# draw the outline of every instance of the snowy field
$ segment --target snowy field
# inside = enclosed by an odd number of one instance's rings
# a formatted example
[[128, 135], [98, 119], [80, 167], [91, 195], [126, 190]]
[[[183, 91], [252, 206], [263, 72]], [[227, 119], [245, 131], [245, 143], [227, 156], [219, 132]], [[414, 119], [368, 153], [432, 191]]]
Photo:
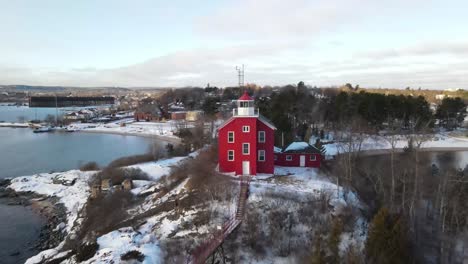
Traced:
[[97, 123], [74, 123], [68, 126], [67, 129], [86, 132], [91, 132], [110, 133], [126, 135], [149, 136], [147, 137], [154, 136], [176, 140], [179, 138], [174, 135], [178, 130], [180, 128], [190, 128], [195, 126], [191, 123], [171, 120], [166, 122], [133, 122], [131, 118], [130, 119], [122, 120], [105, 124]]
[[[299, 256], [294, 254], [284, 257], [280, 252], [288, 248], [287, 243], [292, 243], [292, 247], [300, 251], [305, 249], [308, 253], [313, 246], [309, 244], [315, 233], [323, 228], [327, 228], [332, 219], [347, 214], [352, 211], [355, 218], [349, 223], [350, 227], [343, 231], [339, 246], [341, 254], [345, 253], [351, 245], [362, 250], [366, 238], [367, 222], [360, 212], [364, 206], [353, 192], [348, 192], [345, 198], [343, 188], [333, 183], [317, 169], [313, 168], [286, 167], [276, 166], [274, 175], [262, 175], [253, 178], [250, 187], [250, 194], [248, 202], [247, 222], [241, 226], [242, 237], [236, 240], [240, 244], [256, 228], [250, 229], [245, 225], [256, 223], [260, 223], [257, 228], [261, 229], [259, 240], [274, 240], [275, 243], [267, 243], [264, 247], [265, 252], [259, 254], [248, 246], [237, 253], [236, 261], [243, 263], [303, 263]], [[287, 230], [277, 227], [282, 225], [281, 221], [287, 221], [290, 217], [294, 220], [291, 228]], [[280, 222], [271, 222], [274, 215], [282, 215]], [[321, 212], [321, 205], [324, 201], [326, 210]]]
[[[421, 148], [434, 149], [455, 149], [468, 148], [468, 138], [456, 137], [451, 136], [447, 133], [441, 133], [433, 135], [429, 135], [427, 139], [422, 143]], [[361, 150], [388, 150], [392, 148], [391, 144], [390, 142], [391, 138], [382, 136], [369, 136], [362, 141]], [[327, 156], [331, 155], [335, 155], [346, 152], [347, 147], [348, 147], [346, 143], [335, 142], [337, 143], [325, 144], [326, 154]], [[408, 146], [408, 138], [405, 136], [396, 136], [395, 147], [397, 149], [402, 149]]]

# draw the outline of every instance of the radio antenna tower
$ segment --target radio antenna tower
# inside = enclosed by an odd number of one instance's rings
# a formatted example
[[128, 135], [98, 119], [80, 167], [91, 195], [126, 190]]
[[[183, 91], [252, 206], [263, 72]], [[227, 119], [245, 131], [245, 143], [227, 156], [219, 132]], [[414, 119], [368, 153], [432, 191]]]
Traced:
[[238, 74], [238, 84], [239, 88], [242, 88], [244, 85], [244, 65], [243, 63], [241, 67], [237, 66], [236, 65], [236, 70]]

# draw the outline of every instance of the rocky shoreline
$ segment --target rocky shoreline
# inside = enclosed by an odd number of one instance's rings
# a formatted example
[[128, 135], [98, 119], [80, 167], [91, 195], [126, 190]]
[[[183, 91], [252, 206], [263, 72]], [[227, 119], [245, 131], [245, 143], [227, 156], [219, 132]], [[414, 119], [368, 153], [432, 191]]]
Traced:
[[[66, 222], [66, 209], [62, 204], [58, 203], [58, 199], [54, 197], [50, 197], [42, 196], [32, 192], [17, 192], [9, 188], [10, 183], [10, 179], [0, 180], [0, 203], [1, 203], [11, 206], [22, 206], [29, 207], [37, 214], [44, 219], [44, 224], [41, 228], [38, 240], [36, 241], [31, 241], [31, 246], [28, 250], [36, 250], [41, 251], [58, 246], [65, 238], [66, 234], [65, 230]], [[11, 252], [11, 256], [19, 255], [21, 252]]]

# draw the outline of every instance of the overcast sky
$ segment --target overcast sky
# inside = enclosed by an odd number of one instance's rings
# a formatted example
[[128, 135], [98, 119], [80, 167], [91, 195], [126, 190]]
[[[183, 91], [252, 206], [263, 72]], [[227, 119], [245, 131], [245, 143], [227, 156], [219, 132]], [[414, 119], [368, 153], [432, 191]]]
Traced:
[[468, 88], [468, 1], [464, 0], [390, 0], [239, 0], [235, 1], [217, 0], [190, 1], [126, 0], [0, 0], [0, 84], [60, 85], [73, 86], [203, 86], [207, 84], [222, 86], [237, 85], [235, 65], [246, 64], [245, 82], [263, 85], [281, 85], [303, 81], [307, 84], [321, 86], [340, 85], [348, 82], [362, 87], [415, 88], [443, 89], [448, 88]]

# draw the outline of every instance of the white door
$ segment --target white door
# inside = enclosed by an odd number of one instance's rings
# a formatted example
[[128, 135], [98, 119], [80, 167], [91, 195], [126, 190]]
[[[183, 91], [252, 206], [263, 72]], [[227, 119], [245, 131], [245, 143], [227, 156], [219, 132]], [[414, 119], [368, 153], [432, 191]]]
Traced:
[[250, 175], [250, 162], [248, 161], [243, 161], [242, 164], [242, 169], [243, 175]]
[[305, 167], [305, 155], [301, 155], [300, 158], [300, 165], [301, 167]]

